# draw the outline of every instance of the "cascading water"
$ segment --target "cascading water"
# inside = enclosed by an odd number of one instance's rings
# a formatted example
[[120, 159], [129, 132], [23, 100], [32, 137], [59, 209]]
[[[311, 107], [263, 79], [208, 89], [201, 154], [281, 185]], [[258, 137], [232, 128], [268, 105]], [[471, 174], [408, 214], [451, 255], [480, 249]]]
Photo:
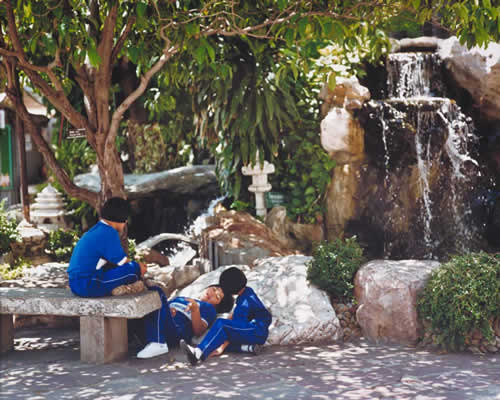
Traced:
[[441, 64], [437, 53], [395, 53], [388, 56], [386, 65], [388, 98], [384, 100], [370, 100], [365, 108], [369, 117], [365, 127], [368, 153], [373, 162], [381, 169], [380, 180], [383, 186], [376, 189], [377, 202], [372, 205], [368, 203], [367, 210], [361, 219], [373, 225], [382, 226], [384, 245], [384, 258], [439, 258], [454, 252], [469, 250], [475, 241], [475, 231], [470, 221], [470, 193], [474, 191], [475, 180], [480, 176], [478, 164], [469, 153], [469, 146], [475, 143], [474, 128], [470, 119], [463, 115], [455, 102], [445, 97], [445, 87], [441, 78]]

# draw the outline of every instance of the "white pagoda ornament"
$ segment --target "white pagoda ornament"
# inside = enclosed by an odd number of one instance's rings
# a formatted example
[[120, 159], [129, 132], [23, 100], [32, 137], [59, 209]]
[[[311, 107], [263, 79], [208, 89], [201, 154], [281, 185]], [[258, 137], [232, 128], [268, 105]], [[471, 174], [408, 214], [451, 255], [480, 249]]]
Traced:
[[[257, 161], [255, 165], [251, 166], [250, 165], [242, 167], [242, 175], [252, 176], [252, 183], [247, 189], [255, 194], [256, 202], [256, 215], [259, 216], [265, 217], [267, 213], [267, 209], [265, 203], [264, 194], [271, 190], [271, 185], [267, 179], [268, 174], [274, 173], [275, 169], [274, 165], [266, 161], [262, 165]], [[258, 161], [258, 154], [256, 158]]]
[[30, 214], [32, 222], [36, 224], [38, 228], [42, 228], [48, 230], [56, 230], [59, 228], [66, 229], [64, 202], [63, 204], [62, 195], [50, 184], [42, 190], [36, 197], [34, 204], [32, 205]]

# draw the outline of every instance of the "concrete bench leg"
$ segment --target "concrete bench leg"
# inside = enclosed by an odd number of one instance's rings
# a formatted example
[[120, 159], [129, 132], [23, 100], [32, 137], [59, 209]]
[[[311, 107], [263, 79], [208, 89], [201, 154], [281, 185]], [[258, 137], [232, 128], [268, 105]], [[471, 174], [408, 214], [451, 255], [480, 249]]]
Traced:
[[104, 317], [82, 316], [80, 319], [80, 338], [81, 360], [86, 362], [99, 364], [112, 362], [126, 358], [128, 354], [128, 343], [127, 318], [112, 318]]
[[6, 352], [14, 348], [14, 338], [13, 331], [14, 333], [13, 324], [13, 314], [0, 314], [0, 353]]

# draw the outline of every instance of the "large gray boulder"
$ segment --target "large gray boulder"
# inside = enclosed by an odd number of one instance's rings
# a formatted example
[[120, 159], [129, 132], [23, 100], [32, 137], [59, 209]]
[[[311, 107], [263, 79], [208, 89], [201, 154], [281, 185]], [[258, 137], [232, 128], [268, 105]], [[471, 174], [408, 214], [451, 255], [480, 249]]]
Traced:
[[425, 285], [432, 271], [440, 266], [439, 261], [419, 260], [402, 260], [398, 261], [382, 260], [373, 260], [363, 265], [358, 271], [355, 277], [355, 296], [359, 305], [356, 315], [359, 324], [365, 337], [376, 342], [387, 342], [405, 344], [415, 344], [422, 333], [422, 326], [418, 319], [416, 303], [418, 294]]
[[[214, 165], [197, 165], [181, 167], [156, 173], [142, 174], [124, 174], [124, 181], [125, 189], [129, 198], [133, 199], [151, 193], [161, 190], [169, 191], [180, 194], [190, 194], [201, 190], [208, 187], [216, 187], [217, 183]], [[84, 174], [78, 175], [74, 178], [74, 183], [78, 186], [99, 193], [101, 184], [99, 175], [96, 171]]]
[[[254, 268], [242, 265], [236, 266], [245, 272], [248, 280], [248, 284], [258, 295], [271, 312], [273, 319], [267, 343], [275, 345], [284, 345], [315, 342], [320, 342], [326, 340], [339, 340], [342, 336], [342, 328], [328, 297], [325, 293], [309, 283], [306, 278], [307, 263], [312, 257], [298, 256], [274, 257], [257, 260]], [[189, 286], [179, 292], [179, 295], [197, 297], [205, 287], [211, 284], [218, 283], [221, 272], [230, 266], [225, 266], [203, 275]]]

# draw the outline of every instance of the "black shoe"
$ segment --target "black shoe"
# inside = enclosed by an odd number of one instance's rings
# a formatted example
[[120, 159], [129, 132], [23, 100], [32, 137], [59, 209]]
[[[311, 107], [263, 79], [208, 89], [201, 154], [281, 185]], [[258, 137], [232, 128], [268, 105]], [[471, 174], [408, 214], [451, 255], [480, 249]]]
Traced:
[[180, 341], [180, 346], [182, 350], [186, 353], [188, 359], [192, 366], [195, 366], [198, 362], [199, 360], [197, 359], [191, 346], [189, 346], [182, 338]]

